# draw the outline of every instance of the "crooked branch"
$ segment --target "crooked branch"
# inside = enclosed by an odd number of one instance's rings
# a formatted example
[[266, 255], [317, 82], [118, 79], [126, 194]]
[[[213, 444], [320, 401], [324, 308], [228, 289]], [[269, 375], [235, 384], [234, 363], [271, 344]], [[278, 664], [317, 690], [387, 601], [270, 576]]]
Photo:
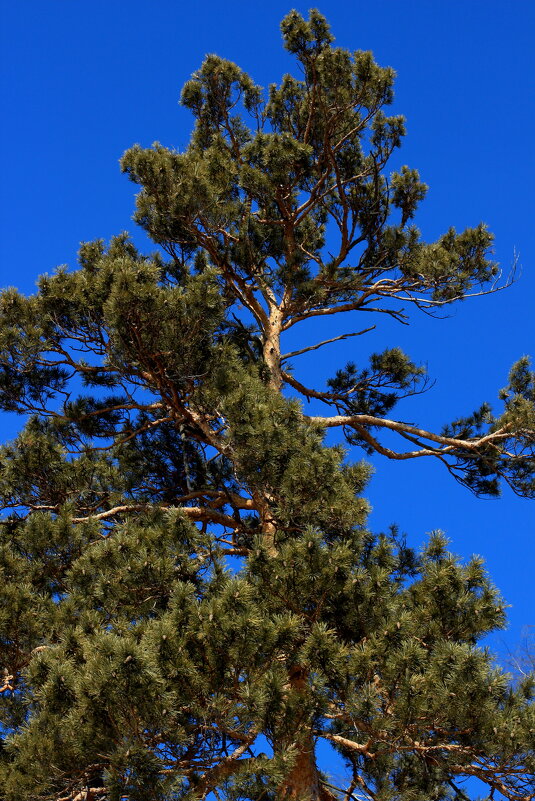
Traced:
[[[510, 424], [504, 426], [496, 431], [480, 437], [468, 439], [462, 439], [435, 434], [426, 430], [401, 422], [364, 414], [350, 416], [340, 415], [331, 417], [311, 416], [307, 418], [310, 423], [327, 428], [345, 426], [355, 429], [372, 447], [392, 459], [408, 459], [422, 456], [449, 453], [456, 451], [470, 451], [474, 453], [486, 445], [499, 443], [510, 437]], [[406, 433], [427, 441], [436, 443], [442, 447], [434, 448], [430, 446], [417, 450], [402, 452], [394, 451], [381, 445], [368, 431], [370, 427], [386, 428], [400, 434]]]

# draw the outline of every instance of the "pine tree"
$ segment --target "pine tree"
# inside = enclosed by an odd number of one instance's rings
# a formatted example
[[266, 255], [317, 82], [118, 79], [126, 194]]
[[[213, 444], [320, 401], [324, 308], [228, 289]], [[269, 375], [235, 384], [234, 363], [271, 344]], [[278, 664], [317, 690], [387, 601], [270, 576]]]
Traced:
[[[291, 361], [342, 336], [284, 353], [283, 333], [312, 318], [362, 311], [404, 320], [407, 307], [432, 311], [492, 289], [498, 269], [489, 256], [493, 238], [483, 225], [426, 244], [412, 221], [426, 188], [413, 168], [388, 174], [388, 160], [403, 139], [403, 118], [384, 113], [392, 99], [394, 72], [376, 65], [370, 53], [337, 49], [323, 16], [291, 13], [282, 21], [283, 42], [302, 72], [270, 87], [267, 99], [241, 68], [211, 54], [183, 89], [182, 101], [196, 119], [187, 150], [133, 147], [124, 154], [121, 167], [140, 188], [136, 216], [159, 250], [143, 257], [126, 235], [82, 245], [78, 269], [42, 277], [32, 298], [7, 289], [0, 297], [0, 408], [26, 415], [25, 427], [0, 453], [1, 541], [1, 706], [0, 789], [5, 801], [146, 801], [208, 798], [321, 801], [367, 797], [376, 801], [466, 800], [460, 781], [475, 776], [493, 797], [524, 801], [535, 797], [533, 678], [513, 686], [478, 641], [504, 623], [504, 605], [477, 558], [464, 565], [450, 553], [443, 535], [434, 534], [419, 555], [407, 547], [397, 530], [375, 535], [366, 529], [368, 465], [349, 462], [343, 447], [324, 444], [326, 428], [338, 428], [349, 445], [399, 460], [433, 456], [474, 493], [496, 495], [502, 480], [524, 496], [534, 496], [535, 378], [525, 357], [512, 368], [498, 416], [487, 405], [433, 433], [390, 416], [398, 400], [426, 386], [425, 372], [397, 347], [370, 356], [368, 364], [340, 366], [326, 387], [305, 387], [292, 375]], [[342, 789], [317, 765], [317, 741], [330, 742], [347, 765], [348, 785]], [[310, 398], [326, 416], [306, 414]]]

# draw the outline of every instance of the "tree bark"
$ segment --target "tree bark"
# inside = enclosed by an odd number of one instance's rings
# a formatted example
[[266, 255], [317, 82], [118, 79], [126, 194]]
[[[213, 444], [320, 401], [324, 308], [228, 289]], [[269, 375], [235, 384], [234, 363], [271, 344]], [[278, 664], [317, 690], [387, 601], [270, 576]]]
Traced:
[[[286, 801], [336, 801], [336, 797], [322, 784], [320, 774], [316, 763], [315, 744], [311, 723], [305, 723], [292, 745], [298, 750], [292, 768], [279, 789], [280, 798]], [[290, 691], [303, 693], [306, 687], [307, 679], [307, 671], [296, 664], [290, 671], [289, 678]]]
[[280, 798], [289, 801], [335, 801], [335, 797], [321, 782], [320, 775], [316, 764], [314, 739], [311, 734], [307, 734], [305, 738], [300, 742], [297, 757], [291, 771], [280, 789]]
[[281, 356], [280, 339], [282, 324], [282, 312], [277, 306], [271, 309], [269, 322], [264, 331], [264, 335], [263, 352], [264, 360], [270, 371], [270, 385], [277, 391], [281, 392], [282, 383]]

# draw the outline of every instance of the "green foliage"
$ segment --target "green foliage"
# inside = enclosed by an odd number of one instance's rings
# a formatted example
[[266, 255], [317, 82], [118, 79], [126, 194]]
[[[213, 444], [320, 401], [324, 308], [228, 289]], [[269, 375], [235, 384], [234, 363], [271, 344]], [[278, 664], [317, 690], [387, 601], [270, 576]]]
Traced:
[[[286, 362], [335, 339], [283, 355], [280, 337], [294, 325], [316, 316], [372, 310], [405, 320], [402, 304], [430, 310], [483, 290], [497, 271], [489, 256], [493, 237], [482, 225], [426, 244], [412, 221], [427, 189], [413, 168], [388, 175], [384, 167], [404, 136], [403, 119], [383, 112], [393, 99], [394, 71], [378, 66], [370, 53], [336, 49], [326, 20], [314, 10], [307, 21], [293, 10], [282, 22], [284, 45], [300, 65], [300, 79], [287, 75], [264, 96], [249, 76], [232, 63], [211, 54], [183, 88], [182, 101], [196, 119], [186, 152], [134, 146], [123, 156], [122, 169], [141, 187], [135, 216], [160, 248], [148, 258], [140, 254], [126, 235], [81, 246], [78, 269], [42, 277], [32, 298], [7, 289], [0, 296], [0, 408], [28, 417], [17, 438], [0, 449], [0, 682], [0, 795], [7, 801], [192, 801], [216, 796], [239, 800], [331, 801], [343, 795], [315, 765], [316, 740], [335, 746], [348, 769], [348, 799], [355, 787], [377, 801], [421, 801], [464, 798], [457, 781], [473, 775], [511, 801], [532, 800], [535, 765], [533, 677], [514, 687], [479, 643], [486, 634], [505, 625], [504, 604], [477, 557], [465, 565], [449, 552], [444, 537], [436, 532], [417, 555], [395, 529], [377, 536], [366, 529], [368, 465], [325, 443], [325, 428], [341, 426], [350, 445], [402, 459], [435, 454], [463, 484], [480, 494], [497, 494], [501, 478], [522, 495], [534, 496], [535, 380], [526, 357], [513, 366], [498, 417], [487, 404], [434, 434], [386, 417], [400, 399], [426, 389], [426, 372], [397, 347], [350, 361], [329, 380], [326, 391], [302, 386]], [[411, 443], [415, 452], [397, 453], [377, 439], [385, 427]], [[302, 401], [314, 398], [336, 413], [330, 417], [310, 417]]]

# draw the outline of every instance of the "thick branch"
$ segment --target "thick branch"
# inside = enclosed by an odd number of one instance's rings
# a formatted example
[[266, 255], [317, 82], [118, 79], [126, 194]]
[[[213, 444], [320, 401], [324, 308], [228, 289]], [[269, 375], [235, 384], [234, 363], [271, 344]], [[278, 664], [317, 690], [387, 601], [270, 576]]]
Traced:
[[188, 519], [198, 522], [211, 522], [235, 529], [237, 525], [237, 521], [233, 518], [214, 509], [203, 507], [181, 507], [158, 504], [156, 507], [151, 504], [132, 504], [130, 505], [121, 505], [100, 513], [83, 517], [73, 517], [71, 522], [76, 523], [88, 522], [94, 520], [103, 520], [108, 519], [117, 515], [135, 511], [147, 511], [155, 508], [160, 509], [175, 509], [181, 511]]
[[323, 731], [321, 732], [315, 732], [316, 736], [319, 736], [347, 749], [360, 753], [370, 758], [374, 758], [375, 754], [369, 750], [369, 743], [365, 744], [359, 744], [340, 735], [331, 734]]
[[[470, 451], [475, 452], [485, 445], [498, 443], [510, 437], [510, 426], [506, 425], [496, 431], [481, 437], [468, 439], [461, 439], [439, 435], [403, 422], [362, 414], [350, 416], [339, 415], [330, 418], [320, 417], [308, 417], [307, 419], [313, 424], [328, 428], [332, 427], [347, 426], [353, 428], [362, 436], [371, 436], [365, 431], [369, 427], [386, 428], [401, 434], [405, 432], [425, 440], [437, 443], [444, 447], [438, 448], [425, 448], [421, 450], [400, 453], [384, 448], [385, 454], [394, 459], [408, 459], [430, 454], [447, 453], [455, 450]], [[373, 448], [379, 443], [371, 437]]]

